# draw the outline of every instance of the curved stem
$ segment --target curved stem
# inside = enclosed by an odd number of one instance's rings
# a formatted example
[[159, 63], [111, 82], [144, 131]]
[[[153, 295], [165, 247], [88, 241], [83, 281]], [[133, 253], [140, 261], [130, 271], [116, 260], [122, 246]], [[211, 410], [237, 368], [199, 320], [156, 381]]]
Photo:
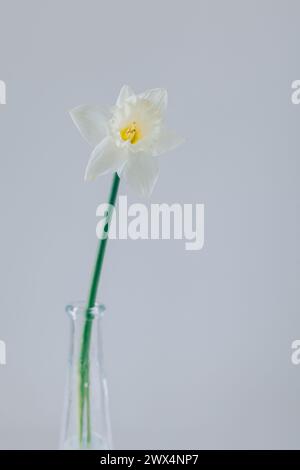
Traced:
[[92, 277], [91, 284], [86, 309], [86, 315], [82, 339], [79, 368], [79, 440], [81, 447], [83, 440], [84, 411], [86, 405], [87, 439], [87, 445], [90, 446], [91, 442], [91, 426], [89, 398], [89, 354], [92, 329], [93, 316], [90, 310], [95, 306], [98, 288], [103, 264], [112, 214], [111, 207], [115, 207], [118, 190], [119, 189], [120, 179], [117, 173], [115, 173], [113, 178], [109, 200], [109, 207], [107, 217], [107, 222], [103, 230], [103, 236], [99, 244], [98, 251]]

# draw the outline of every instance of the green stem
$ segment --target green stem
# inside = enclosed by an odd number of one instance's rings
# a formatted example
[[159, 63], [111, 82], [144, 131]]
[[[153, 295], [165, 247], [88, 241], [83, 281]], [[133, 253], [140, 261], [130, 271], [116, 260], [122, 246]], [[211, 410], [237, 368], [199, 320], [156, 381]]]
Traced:
[[[81, 447], [83, 442], [84, 409], [86, 404], [87, 441], [89, 447], [91, 443], [91, 425], [90, 412], [89, 389], [89, 355], [92, 327], [93, 316], [91, 310], [95, 305], [103, 263], [107, 242], [112, 213], [109, 210], [106, 224], [103, 231], [103, 236], [99, 244], [98, 251], [92, 277], [91, 285], [86, 308], [86, 315], [82, 338], [79, 368], [79, 440]], [[113, 178], [109, 200], [109, 209], [115, 207], [118, 190], [119, 189], [120, 179], [117, 173], [115, 173]]]

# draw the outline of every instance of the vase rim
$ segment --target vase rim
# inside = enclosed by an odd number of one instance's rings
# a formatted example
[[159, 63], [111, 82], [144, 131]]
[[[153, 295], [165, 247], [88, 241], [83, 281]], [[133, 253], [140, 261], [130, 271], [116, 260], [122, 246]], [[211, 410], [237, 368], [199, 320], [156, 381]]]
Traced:
[[74, 301], [76, 302], [71, 302], [67, 305], [65, 309], [68, 315], [69, 315], [73, 318], [77, 318], [77, 317], [87, 313], [87, 312], [94, 318], [101, 317], [103, 314], [105, 310], [105, 306], [101, 303], [97, 302], [96, 303], [92, 308], [87, 309], [86, 304], [86, 302], [82, 301]]

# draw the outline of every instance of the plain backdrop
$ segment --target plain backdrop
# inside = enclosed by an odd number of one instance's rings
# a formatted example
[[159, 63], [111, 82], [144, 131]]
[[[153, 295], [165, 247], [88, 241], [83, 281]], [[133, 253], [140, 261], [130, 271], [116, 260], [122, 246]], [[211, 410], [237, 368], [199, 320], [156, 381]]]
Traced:
[[[291, 103], [291, 82], [300, 78], [299, 31], [300, 5], [299, 1], [239, 0], [126, 0], [77, 0], [0, 0], [0, 78], [7, 84], [7, 105], [0, 105], [0, 213], [1, 217], [0, 270], [0, 337], [7, 345], [7, 366], [0, 366], [0, 449], [54, 449], [58, 446], [67, 362], [69, 326], [64, 309], [68, 301], [85, 299], [96, 248], [96, 207], [108, 197], [110, 175], [86, 185], [82, 176], [91, 150], [72, 123], [67, 111], [78, 104], [113, 104], [124, 82], [138, 91], [154, 87], [166, 87], [169, 93], [168, 124], [186, 138], [186, 144], [160, 159], [160, 177], [150, 202], [205, 203], [205, 243], [202, 251], [186, 252], [183, 241], [109, 241], [99, 299], [108, 306], [104, 322], [105, 360], [109, 384], [114, 445], [118, 449], [300, 448], [300, 369], [291, 364], [291, 342], [300, 337], [299, 293], [300, 257], [300, 185], [300, 107]], [[129, 202], [142, 202], [121, 182], [120, 194], [127, 194]]]

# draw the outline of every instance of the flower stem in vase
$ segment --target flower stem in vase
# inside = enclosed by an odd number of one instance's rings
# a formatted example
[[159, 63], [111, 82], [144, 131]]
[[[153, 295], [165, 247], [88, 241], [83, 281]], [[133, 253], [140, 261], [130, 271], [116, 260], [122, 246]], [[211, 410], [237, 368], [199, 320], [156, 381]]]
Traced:
[[93, 322], [93, 317], [92, 310], [96, 303], [97, 294], [102, 268], [107, 242], [112, 214], [111, 207], [115, 207], [118, 190], [119, 189], [120, 179], [117, 173], [114, 173], [109, 200], [107, 220], [103, 230], [103, 235], [100, 241], [92, 278], [86, 309], [86, 315], [82, 339], [79, 368], [79, 440], [81, 448], [83, 444], [84, 428], [84, 415], [86, 411], [86, 433], [87, 447], [91, 447], [91, 437], [92, 435], [90, 409], [89, 370], [89, 356], [90, 344]]

